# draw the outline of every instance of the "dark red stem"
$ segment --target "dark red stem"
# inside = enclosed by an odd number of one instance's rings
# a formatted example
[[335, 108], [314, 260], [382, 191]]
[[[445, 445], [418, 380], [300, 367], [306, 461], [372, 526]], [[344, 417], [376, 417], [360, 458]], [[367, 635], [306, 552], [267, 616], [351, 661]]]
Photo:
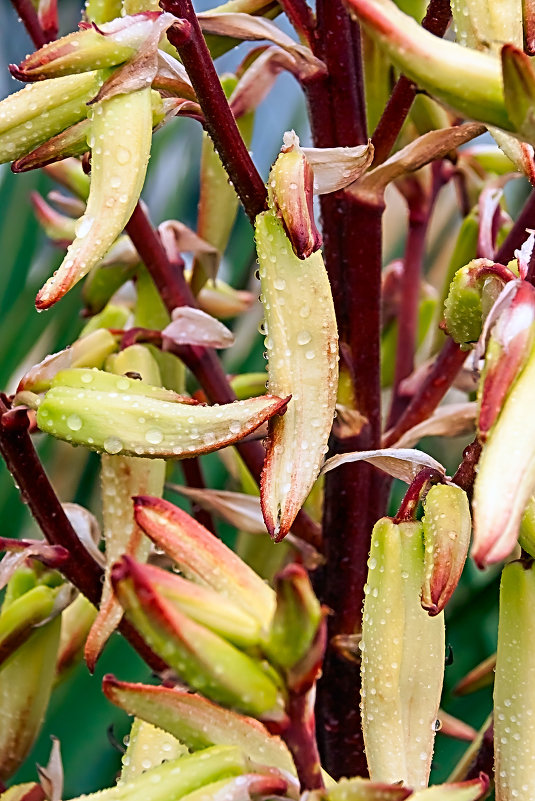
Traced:
[[464, 779], [469, 780], [479, 778], [480, 773], [484, 773], [488, 776], [492, 776], [494, 769], [494, 727], [492, 721], [484, 733], [482, 742], [478, 752], [473, 762], [469, 768]]
[[[372, 137], [375, 150], [374, 167], [387, 159], [394, 145], [416, 96], [417, 86], [403, 74], [397, 82]], [[425, 29], [437, 36], [443, 37], [447, 29], [451, 18], [451, 12], [449, 0], [430, 0], [422, 25]]]
[[476, 436], [475, 440], [466, 447], [463, 452], [463, 459], [458, 469], [453, 477], [453, 482], [463, 489], [471, 499], [477, 471], [478, 462], [481, 454], [482, 446]]
[[300, 36], [304, 37], [309, 44], [312, 43], [315, 31], [316, 20], [313, 11], [304, 0], [279, 0], [280, 5], [296, 31]]
[[[10, 410], [4, 401], [0, 399], [0, 451], [20, 493], [48, 542], [55, 545], [62, 545], [70, 554], [61, 569], [67, 579], [95, 605], [99, 604], [102, 586], [103, 571], [86, 550], [69, 521], [50, 483], [36, 452], [28, 432], [29, 422], [27, 411], [23, 408]], [[160, 671], [166, 667], [162, 660], [153, 653], [135, 630], [127, 621], [123, 620], [119, 629], [153, 670]]]
[[420, 470], [409, 486], [401, 503], [398, 512], [393, 521], [398, 524], [403, 522], [416, 520], [416, 513], [420, 502], [431, 484], [443, 483], [444, 479], [441, 473], [432, 468], [425, 468]]
[[299, 694], [291, 692], [287, 708], [290, 724], [282, 733], [283, 738], [292, 753], [302, 790], [323, 789], [324, 785], [321, 770], [319, 753], [317, 747], [315, 724], [315, 719], [310, 702], [310, 693]]
[[429, 207], [424, 199], [423, 202], [409, 208], [409, 223], [407, 241], [405, 251], [400, 308], [398, 319], [398, 328], [394, 382], [392, 390], [392, 400], [387, 427], [391, 427], [399, 417], [408, 404], [407, 398], [400, 393], [401, 382], [413, 372], [417, 336], [421, 275], [425, 250], [425, 243], [429, 219]]
[[535, 191], [532, 190], [511, 230], [495, 255], [495, 261], [506, 265], [514, 256], [514, 251], [520, 248], [525, 241], [528, 235], [526, 229], [535, 227]]
[[205, 117], [205, 128], [209, 134], [249, 218], [253, 221], [258, 213], [265, 209], [267, 198], [266, 187], [253, 162], [236, 124], [222, 87], [191, 2], [187, 0], [161, 0], [162, 7], [188, 23], [186, 32], [177, 25], [168, 30], [168, 39], [175, 46], [186, 69]]
[[53, 40], [52, 31], [48, 35], [41, 27], [35, 8], [30, 0], [10, 0], [33, 43], [37, 49]]

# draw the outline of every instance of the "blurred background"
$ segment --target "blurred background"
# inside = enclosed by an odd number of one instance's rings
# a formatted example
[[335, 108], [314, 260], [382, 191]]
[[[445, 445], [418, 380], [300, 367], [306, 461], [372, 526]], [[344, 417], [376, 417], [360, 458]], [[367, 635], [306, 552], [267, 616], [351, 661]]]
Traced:
[[[5, 164], [0, 170], [0, 389], [11, 393], [25, 368], [74, 341], [83, 326], [79, 285], [50, 311], [37, 315], [33, 303], [36, 292], [62, 259], [62, 252], [48, 243], [35, 221], [29, 199], [32, 189], [45, 194], [53, 184], [39, 173], [14, 176]], [[118, 635], [112, 637], [93, 677], [82, 664], [56, 688], [43, 730], [27, 763], [16, 778], [23, 781], [35, 777], [34, 762], [47, 763], [51, 734], [60, 738], [66, 774], [65, 798], [95, 790], [112, 782], [120, 766], [120, 754], [113, 741], [123, 742], [131, 721], [102, 697], [100, 690], [101, 675], [111, 671], [124, 680], [152, 680], [146, 667]], [[482, 724], [491, 708], [491, 687], [463, 699], [454, 698], [450, 690], [469, 669], [496, 650], [498, 574], [491, 570], [481, 573], [468, 563], [462, 583], [447, 611], [448, 662], [444, 701], [445, 708], [477, 728]], [[197, 213], [201, 127], [190, 119], [174, 120], [156, 134], [143, 197], [155, 224], [174, 217], [195, 229]], [[253, 156], [264, 178], [279, 150], [284, 131], [295, 128], [304, 144], [309, 144], [309, 130], [302, 96], [293, 78], [283, 74], [257, 112], [252, 147]], [[60, 498], [90, 507], [98, 516], [98, 457], [38, 434], [38, 449]], [[221, 269], [221, 277], [237, 288], [247, 288], [257, 293], [252, 229], [243, 214], [239, 215]], [[264, 370], [262, 337], [258, 331], [262, 313], [259, 306], [233, 325], [238, 343], [223, 356], [228, 372]], [[0, 10], [0, 97], [20, 88], [7, 71], [7, 64], [20, 61], [32, 46], [8, 1], [2, 0]], [[0, 472], [0, 504], [1, 536], [37, 536], [36, 528], [4, 468]], [[427, 269], [435, 281], [449, 258], [458, 221], [451, 198], [444, 201], [442, 217], [435, 219], [429, 243]], [[398, 199], [391, 197], [385, 223], [385, 263], [403, 252], [405, 212]], [[444, 780], [466, 745], [438, 735], [433, 780]], [[457, 439], [439, 443], [433, 439], [420, 444], [441, 460], [451, 471], [456, 468], [466, 441]], [[218, 488], [226, 486], [226, 472], [218, 456], [202, 457], [208, 486]], [[62, 32], [72, 31], [81, 17], [81, 3], [74, 0], [59, 0]], [[218, 60], [219, 73], [233, 70], [243, 57], [247, 44]], [[527, 189], [515, 180], [510, 199], [511, 213], [515, 213]], [[398, 503], [404, 487], [394, 485], [392, 507]], [[232, 532], [221, 525], [220, 533], [231, 540]], [[211, 4], [197, 2], [198, 11]], [[171, 478], [181, 481], [179, 468]]]

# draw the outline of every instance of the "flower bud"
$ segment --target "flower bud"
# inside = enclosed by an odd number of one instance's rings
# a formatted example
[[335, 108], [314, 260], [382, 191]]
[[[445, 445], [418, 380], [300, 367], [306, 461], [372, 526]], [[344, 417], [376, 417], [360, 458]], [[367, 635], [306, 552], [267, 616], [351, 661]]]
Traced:
[[315, 225], [313, 206], [313, 192], [314, 176], [311, 168], [299, 145], [299, 140], [293, 132], [285, 135], [285, 144], [281, 152], [271, 170], [268, 184], [269, 204], [282, 222], [285, 231], [294, 252], [299, 259], [304, 259], [310, 256], [320, 248], [322, 243], [321, 237]]
[[424, 581], [422, 589], [422, 606], [433, 616], [441, 612], [451, 597], [459, 581], [466, 559], [470, 542], [471, 526], [471, 518], [467, 495], [461, 488], [450, 485], [434, 485], [429, 491], [424, 502], [424, 516], [422, 520], [425, 547], [424, 564]]
[[[317, 676], [318, 669], [321, 664], [323, 653], [324, 638], [319, 637], [318, 647], [314, 649], [323, 617], [322, 610], [310, 583], [307, 572], [301, 565], [289, 564], [275, 578], [275, 588], [277, 595], [277, 605], [266, 643], [265, 649], [272, 662], [286, 670], [288, 686], [302, 692], [305, 684], [312, 685]], [[312, 659], [311, 650], [317, 651]]]
[[136, 497], [134, 501], [136, 520], [157, 547], [166, 552], [176, 563], [182, 573], [197, 583], [210, 587], [256, 618], [267, 631], [274, 615], [276, 599], [274, 591], [236, 554], [221, 541], [184, 511], [165, 500], [147, 497]]
[[331, 290], [320, 251], [301, 261], [296, 257], [280, 222], [273, 211], [259, 214], [256, 219], [256, 242], [260, 265], [261, 297], [264, 306], [268, 363], [268, 385], [270, 393], [281, 391], [292, 396], [285, 416], [276, 418], [270, 425], [268, 445], [261, 485], [262, 509], [269, 533], [277, 542], [286, 535], [318, 476], [327, 446], [335, 409], [338, 378], [338, 336]]
[[186, 746], [167, 732], [142, 720], [135, 718], [128, 736], [128, 745], [122, 759], [122, 770], [118, 785], [131, 782], [147, 770], [169, 760], [174, 760], [187, 754], [188, 750]]
[[362, 655], [362, 720], [367, 759], [372, 781], [401, 783], [418, 790], [427, 786], [435, 736], [434, 724], [438, 713], [444, 670], [445, 638], [443, 612], [431, 619], [421, 607], [420, 594], [424, 576], [424, 548], [421, 523], [415, 522], [396, 524], [386, 517], [377, 522], [373, 530], [364, 605], [361, 647]]
[[25, 88], [9, 96], [0, 103], [0, 163], [14, 160], [33, 150], [34, 148], [87, 116], [87, 104], [97, 93], [102, 83], [103, 77], [99, 70], [78, 75], [73, 75], [46, 81]]
[[278, 737], [270, 734], [263, 724], [256, 720], [223, 708], [200, 695], [190, 693], [176, 688], [121, 682], [108, 674], [103, 681], [103, 691], [109, 700], [127, 712], [145, 720], [175, 735], [193, 751], [212, 745], [231, 745], [240, 748], [253, 762], [274, 767], [289, 775], [295, 776], [295, 767], [291, 755], [283, 741]]
[[533, 648], [535, 633], [535, 623], [533, 612], [535, 601], [535, 569], [532, 563], [514, 562], [505, 566], [501, 578], [497, 658], [494, 691], [494, 730], [496, 798], [500, 801], [514, 801], [514, 799], [535, 797], [535, 654]]
[[64, 260], [58, 269], [38, 293], [35, 304], [38, 309], [46, 309], [56, 302], [100, 261], [120, 234], [128, 221], [139, 199], [149, 159], [152, 134], [152, 106], [151, 89], [150, 87], [125, 94], [115, 95], [92, 106], [90, 146], [92, 150], [92, 170], [90, 190], [85, 213], [78, 222], [76, 238], [68, 249]]
[[155, 12], [146, 12], [130, 16], [120, 17], [99, 27], [82, 24], [83, 29], [51, 42], [28, 56], [17, 66], [11, 65], [11, 72], [15, 78], [24, 81], [35, 81], [116, 66], [132, 58], [144, 42], [151, 36], [156, 21], [160, 27], [163, 18], [172, 24], [172, 15]]
[[271, 673], [258, 661], [240, 651], [221, 637], [195, 622], [178, 610], [156, 587], [146, 566], [138, 564], [125, 555], [112, 569], [112, 580], [115, 592], [129, 619], [153, 650], [173, 668], [192, 688], [200, 690], [208, 697], [223, 704], [235, 707], [249, 714], [271, 720], [280, 720], [284, 718], [284, 698]]
[[518, 281], [514, 295], [510, 297], [508, 304], [501, 312], [492, 329], [485, 355], [485, 365], [478, 390], [479, 402], [478, 429], [480, 440], [486, 440], [503, 406], [505, 399], [515, 382], [532, 350], [535, 338], [535, 289], [525, 281]]
[[[148, 385], [143, 382], [96, 371], [71, 370], [59, 372], [37, 411], [37, 425], [44, 431], [60, 439], [113, 455], [146, 456], [150, 458], [184, 458], [212, 451], [238, 441], [253, 431], [273, 415], [281, 412], [288, 401], [268, 396], [217, 406], [192, 405], [191, 401], [166, 390]], [[69, 386], [65, 382], [73, 377], [77, 378]]]

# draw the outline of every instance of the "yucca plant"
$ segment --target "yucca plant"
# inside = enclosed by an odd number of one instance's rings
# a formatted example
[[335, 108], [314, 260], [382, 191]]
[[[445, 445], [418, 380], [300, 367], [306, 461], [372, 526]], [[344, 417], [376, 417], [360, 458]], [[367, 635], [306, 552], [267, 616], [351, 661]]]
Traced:
[[[2, 178], [4, 277], [0, 276], [4, 354], [0, 408], [0, 447], [7, 469], [0, 485], [4, 513], [0, 573], [0, 801], [57, 801], [93, 790], [95, 800], [186, 801], [311, 798], [315, 801], [465, 801], [535, 799], [535, 647], [533, 632], [535, 533], [535, 254], [535, 194], [535, 66], [534, 12], [531, 3], [431, 0], [427, 9], [415, 0], [233, 0], [203, 11], [184, 0], [88, 0], [82, 10], [67, 0], [11, 0], [36, 49], [8, 68], [20, 85], [0, 103], [0, 163], [12, 163]], [[107, 664], [99, 695], [133, 717], [121, 765], [99, 770], [103, 748], [87, 733], [114, 714], [110, 705], [86, 704], [76, 681]], [[291, 73], [306, 107], [289, 131], [292, 108], [279, 74]], [[34, 767], [60, 714], [67, 735], [54, 743], [47, 767]], [[62, 254], [61, 261], [36, 257], [37, 227]], [[60, 747], [83, 749], [89, 786], [68, 756], [62, 766]], [[20, 514], [9, 473], [34, 520]], [[72, 15], [82, 14], [78, 30], [65, 31]], [[130, 649], [120, 658], [116, 630]]]

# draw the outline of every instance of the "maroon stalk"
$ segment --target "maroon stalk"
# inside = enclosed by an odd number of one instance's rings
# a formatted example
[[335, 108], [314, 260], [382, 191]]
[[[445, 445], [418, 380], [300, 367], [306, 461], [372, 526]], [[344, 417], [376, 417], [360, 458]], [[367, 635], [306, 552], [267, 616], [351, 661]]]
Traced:
[[[372, 137], [375, 150], [374, 167], [387, 159], [395, 143], [416, 96], [417, 88], [415, 84], [402, 74], [398, 80]], [[443, 37], [451, 19], [450, 0], [430, 0], [422, 25], [425, 29], [437, 36]]]
[[205, 128], [209, 134], [249, 218], [254, 222], [256, 215], [265, 209], [267, 200], [266, 187], [253, 162], [239, 131], [223, 90], [191, 2], [187, 0], [162, 0], [161, 7], [187, 22], [187, 26], [170, 28], [167, 35], [170, 42], [175, 46], [186, 69], [205, 117]]
[[304, 0], [280, 0], [280, 5], [296, 31], [300, 37], [302, 37], [311, 45], [314, 37], [316, 22], [314, 14], [312, 10]]
[[401, 503], [397, 514], [394, 519], [394, 523], [398, 524], [402, 522], [411, 521], [415, 520], [418, 506], [423, 497], [427, 492], [431, 484], [444, 483], [444, 476], [434, 468], [422, 468], [418, 473], [409, 486]]
[[40, 24], [35, 8], [30, 0], [10, 0], [13, 6], [23, 24], [35, 47], [39, 48], [51, 41], [53, 37], [44, 32]]
[[[20, 493], [49, 543], [62, 546], [68, 550], [70, 556], [61, 569], [67, 579], [93, 603], [98, 606], [102, 588], [103, 571], [86, 550], [69, 521], [48, 479], [28, 433], [29, 421], [27, 410], [20, 408], [10, 410], [4, 401], [0, 399], [0, 451]], [[162, 660], [153, 653], [135, 630], [127, 621], [123, 620], [118, 628], [153, 670], [160, 671], [166, 667]]]
[[321, 772], [319, 755], [317, 747], [315, 727], [315, 718], [310, 705], [310, 693], [303, 694], [291, 692], [288, 704], [289, 725], [281, 735], [291, 751], [296, 767], [302, 790], [322, 789], [324, 785]]

